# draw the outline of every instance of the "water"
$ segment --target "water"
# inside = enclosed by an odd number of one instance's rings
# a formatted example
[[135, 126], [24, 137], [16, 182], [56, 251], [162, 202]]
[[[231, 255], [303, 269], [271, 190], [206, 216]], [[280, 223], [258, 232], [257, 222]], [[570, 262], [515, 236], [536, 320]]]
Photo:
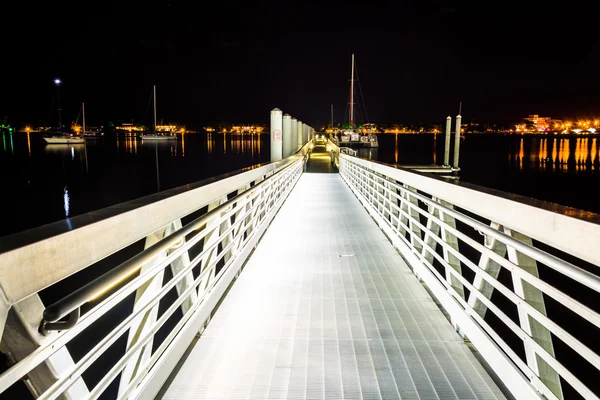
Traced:
[[[547, 138], [515, 135], [480, 134], [467, 136], [460, 144], [460, 180], [466, 182], [580, 209], [600, 213], [600, 201], [593, 195], [595, 187], [600, 186], [600, 137], [580, 137], [562, 138], [551, 136]], [[405, 165], [417, 165], [443, 164], [444, 150], [444, 134], [392, 135], [385, 134], [378, 137], [380, 147], [376, 149], [361, 149], [358, 155], [387, 163]], [[450, 163], [453, 159], [453, 147], [451, 147]]]
[[170, 142], [142, 141], [133, 137], [90, 140], [78, 145], [46, 145], [39, 133], [18, 133], [0, 136], [0, 183], [3, 195], [0, 199], [0, 208], [3, 212], [3, 222], [0, 226], [0, 236], [6, 235], [154, 193], [268, 161], [270, 156], [268, 135], [244, 139], [234, 139], [230, 135], [209, 137], [198, 134], [187, 134], [180, 140]]
[[[176, 142], [143, 142], [134, 138], [104, 138], [99, 140], [87, 141], [85, 145], [46, 145], [39, 133], [0, 134], [0, 183], [3, 195], [0, 199], [0, 207], [3, 212], [3, 222], [0, 226], [0, 236], [6, 235], [126, 201], [256, 164], [269, 161], [269, 135], [243, 139], [220, 135], [187, 134]], [[492, 135], [468, 135], [461, 143], [460, 156], [461, 180], [467, 182], [598, 213], [600, 213], [600, 202], [591, 194], [600, 181], [600, 138], [592, 137], [569, 138]], [[360, 149], [361, 156], [395, 164], [439, 164], [443, 162], [444, 134], [396, 135], [379, 135], [380, 148], [376, 149]]]

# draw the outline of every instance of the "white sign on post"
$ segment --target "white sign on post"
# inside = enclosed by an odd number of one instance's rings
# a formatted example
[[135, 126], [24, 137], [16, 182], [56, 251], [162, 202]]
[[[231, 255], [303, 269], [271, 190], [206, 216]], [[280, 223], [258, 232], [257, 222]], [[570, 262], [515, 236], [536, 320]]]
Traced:
[[281, 141], [282, 139], [282, 131], [280, 130], [275, 130], [273, 131], [274, 135], [274, 140], [277, 141]]

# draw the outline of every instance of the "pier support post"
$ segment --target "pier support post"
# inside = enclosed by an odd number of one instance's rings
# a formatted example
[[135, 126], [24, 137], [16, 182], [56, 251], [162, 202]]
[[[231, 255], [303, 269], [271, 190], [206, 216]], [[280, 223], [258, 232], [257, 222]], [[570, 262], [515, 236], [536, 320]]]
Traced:
[[286, 158], [290, 156], [292, 152], [291, 129], [291, 117], [288, 113], [283, 116], [282, 130], [283, 132], [283, 146], [282, 150], [283, 158]]
[[296, 152], [298, 149], [297, 150], [298, 144], [298, 139], [297, 135], [298, 129], [298, 122], [296, 118], [292, 118], [291, 121], [291, 132], [290, 151], [290, 155]]
[[302, 148], [303, 144], [303, 125], [302, 121], [298, 120], [297, 121], [297, 150], [299, 150]]
[[304, 124], [303, 127], [303, 144], [309, 143], [308, 142], [308, 125]]
[[270, 120], [270, 143], [271, 147], [270, 154], [270, 158], [271, 162], [277, 161], [282, 159], [283, 144], [282, 137], [282, 111], [276, 108], [271, 111]]
[[460, 146], [461, 128], [461, 119], [462, 119], [461, 115], [457, 115], [456, 119], [455, 132], [455, 141], [454, 154], [453, 167], [454, 169], [458, 169], [459, 165], [459, 150]]
[[450, 166], [449, 158], [450, 154], [451, 129], [451, 118], [449, 115], [446, 120], [445, 141], [444, 159], [443, 166]]

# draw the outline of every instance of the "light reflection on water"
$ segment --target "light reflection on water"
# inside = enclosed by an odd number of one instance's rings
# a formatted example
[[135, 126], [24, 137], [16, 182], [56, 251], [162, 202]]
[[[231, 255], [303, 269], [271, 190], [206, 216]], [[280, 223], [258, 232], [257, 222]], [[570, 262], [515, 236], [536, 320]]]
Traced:
[[[600, 170], [600, 141], [595, 137], [572, 137], [568, 138], [554, 137], [545, 138], [520, 136], [484, 135], [467, 135], [466, 140], [461, 142], [460, 159], [468, 158], [478, 153], [483, 154], [490, 152], [501, 152], [504, 146], [506, 150], [505, 157], [508, 166], [522, 171], [526, 169], [539, 169], [568, 172], [575, 172], [596, 171]], [[443, 160], [444, 140], [439, 140], [435, 134], [423, 135], [389, 134], [379, 136], [380, 145], [379, 149], [358, 148], [358, 155], [362, 157], [401, 165], [412, 165], [417, 164], [424, 165], [439, 164], [438, 160]], [[451, 140], [450, 160], [453, 160], [453, 140]], [[491, 149], [487, 147], [495, 145], [496, 149]], [[490, 137], [494, 143], [490, 145]]]
[[[461, 141], [460, 154], [460, 181], [474, 184], [581, 209], [600, 213], [600, 202], [590, 194], [600, 183], [600, 141], [596, 136], [545, 137], [513, 135], [469, 134]], [[391, 164], [406, 165], [439, 165], [444, 157], [445, 141], [442, 136], [438, 138], [431, 134], [382, 134], [378, 136], [379, 149], [359, 149], [359, 157], [372, 159]], [[450, 160], [454, 159], [454, 140], [450, 140]]]
[[520, 138], [520, 146], [518, 154], [514, 153], [509, 153], [509, 160], [513, 161], [512, 165], [518, 165], [519, 169], [523, 170], [523, 161], [526, 160], [529, 168], [535, 168], [557, 170], [567, 172], [575, 172], [594, 171], [599, 169], [599, 162], [598, 157], [599, 151], [597, 138], [593, 137], [581, 137], [577, 138], [531, 138], [530, 149], [526, 158], [524, 147], [524, 138]]
[[69, 218], [70, 200], [69, 195], [67, 187], [65, 187], [63, 192], [64, 210], [65, 214], [65, 218]]
[[[169, 189], [256, 164], [268, 162], [270, 153], [268, 135], [239, 138], [215, 133], [208, 135], [187, 134], [178, 140], [153, 143], [144, 142], [134, 137], [106, 138], [88, 141], [84, 144], [58, 145], [46, 145], [39, 133], [16, 132], [12, 135], [2, 134], [0, 149], [0, 170], [10, 172], [0, 176], [2, 190], [10, 190], [16, 194], [13, 198], [0, 197], [0, 205], [7, 215], [5, 224], [0, 227], [0, 236], [35, 226], [65, 218], [64, 188], [68, 187], [69, 217], [157, 192], [160, 181], [160, 190]], [[460, 180], [594, 211], [600, 211], [600, 205], [589, 196], [590, 189], [600, 184], [600, 141], [595, 137], [538, 137], [487, 135], [468, 135], [461, 145], [460, 166]], [[379, 135], [379, 148], [358, 150], [361, 157], [399, 165], [431, 165], [444, 159], [444, 135]], [[451, 140], [451, 161], [453, 144]]]
[[39, 132], [17, 132], [12, 135], [0, 133], [0, 170], [11, 172], [0, 175], [2, 190], [10, 190], [15, 194], [11, 198], [0, 196], [0, 208], [7, 214], [0, 228], [1, 236], [123, 202], [198, 181], [246, 167], [267, 162], [270, 153], [268, 148], [270, 141], [258, 136], [240, 138], [236, 136], [217, 134], [207, 136], [199, 134], [186, 134], [175, 141], [143, 141], [134, 136], [106, 137], [93, 140], [86, 140], [85, 144], [47, 145]]

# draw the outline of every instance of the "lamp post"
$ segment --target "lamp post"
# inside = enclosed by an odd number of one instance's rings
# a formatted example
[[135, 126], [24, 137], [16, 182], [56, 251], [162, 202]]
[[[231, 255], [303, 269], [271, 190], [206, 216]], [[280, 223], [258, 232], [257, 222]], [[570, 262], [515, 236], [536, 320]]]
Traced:
[[60, 102], [59, 85], [61, 84], [61, 80], [57, 78], [54, 81], [55, 85], [56, 83], [57, 93], [57, 104], [58, 118], [59, 130], [63, 131], [62, 130], [62, 118], [61, 114], [62, 108], [61, 110]]

